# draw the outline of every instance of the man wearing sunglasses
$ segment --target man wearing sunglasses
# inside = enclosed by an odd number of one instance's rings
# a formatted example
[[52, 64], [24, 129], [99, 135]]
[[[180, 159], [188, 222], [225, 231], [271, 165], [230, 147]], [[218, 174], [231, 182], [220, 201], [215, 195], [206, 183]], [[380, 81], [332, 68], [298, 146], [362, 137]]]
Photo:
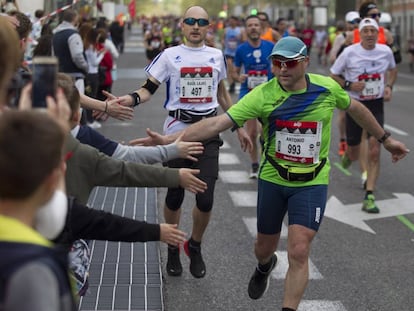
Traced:
[[[375, 20], [379, 25], [380, 16], [381, 18], [381, 13], [377, 6], [377, 4], [373, 1], [366, 1], [361, 4], [359, 11], [360, 19], [367, 18], [371, 18]], [[391, 47], [393, 45], [394, 41], [392, 33], [387, 29], [381, 26], [378, 31], [378, 39], [377, 43], [386, 44]], [[356, 28], [353, 32], [348, 35], [347, 34], [346, 45], [349, 45], [355, 43], [359, 43], [361, 39], [358, 28]]]
[[[219, 105], [225, 112], [233, 104], [225, 85], [226, 73], [226, 63], [222, 52], [218, 49], [206, 46], [204, 42], [208, 31], [209, 24], [209, 16], [205, 9], [199, 6], [192, 6], [186, 10], [182, 22], [181, 29], [185, 39], [185, 44], [165, 49], [145, 68], [148, 78], [142, 87], [130, 94], [121, 97], [120, 101], [123, 105], [136, 106], [141, 103], [149, 101], [162, 82], [167, 82], [167, 98], [164, 106], [169, 112], [164, 124], [164, 134], [175, 134], [183, 130], [193, 123], [215, 116]], [[201, 252], [201, 241], [209, 222], [213, 204], [215, 183], [218, 176], [218, 160], [219, 148], [222, 144], [221, 138], [217, 135], [203, 141], [204, 153], [198, 157], [198, 162], [183, 160], [173, 160], [168, 162], [168, 167], [191, 167], [200, 169], [199, 178], [207, 183], [208, 188], [204, 193], [196, 194], [196, 202], [193, 212], [193, 225], [190, 239], [184, 243], [184, 250], [190, 259], [190, 273], [197, 278], [205, 277], [206, 269]], [[169, 188], [165, 200], [164, 215], [166, 223], [179, 224], [181, 211], [181, 205], [184, 199], [184, 188]], [[180, 260], [180, 248], [169, 244], [168, 250], [167, 273], [172, 276], [180, 276], [182, 272], [182, 266]], [[238, 133], [242, 146], [250, 142], [246, 133], [239, 129]]]
[[[346, 89], [349, 91], [350, 96], [362, 102], [371, 112], [383, 127], [384, 122], [384, 101], [391, 101], [392, 93], [392, 89], [397, 77], [397, 70], [392, 51], [386, 44], [377, 44], [377, 39], [379, 31], [379, 27], [376, 21], [371, 18], [364, 18], [359, 25], [359, 31], [361, 38], [361, 43], [352, 45], [344, 50], [331, 68], [332, 77]], [[370, 151], [368, 155], [367, 164], [367, 172], [366, 193], [363, 203], [362, 210], [368, 213], [379, 213], [373, 193], [377, 179], [379, 175], [380, 159], [380, 144], [372, 135], [368, 135], [368, 147]], [[342, 166], [347, 169], [353, 160], [357, 160], [360, 155], [360, 149], [362, 129], [348, 114], [346, 117], [346, 132], [348, 148], [342, 159]]]
[[[358, 101], [351, 98], [341, 86], [329, 77], [305, 73], [309, 63], [306, 45], [299, 39], [291, 36], [283, 38], [276, 43], [270, 56], [272, 61], [275, 78], [254, 88], [224, 114], [198, 122], [185, 129], [184, 140], [195, 141], [212, 137], [229, 128], [242, 126], [249, 119], [260, 118], [263, 123], [264, 149], [259, 172], [258, 188], [257, 227], [258, 231], [255, 246], [255, 254], [259, 262], [248, 284], [248, 293], [251, 299], [259, 299], [266, 292], [269, 277], [277, 262], [276, 251], [285, 214], [288, 213], [288, 254], [289, 266], [286, 276], [282, 311], [296, 311], [307, 285], [309, 272], [308, 262], [311, 243], [317, 232], [321, 223], [326, 205], [330, 166], [328, 158], [333, 114], [335, 108], [346, 110], [353, 117], [376, 138], [383, 142], [384, 147], [391, 153], [393, 162], [402, 159], [409, 151], [404, 144], [391, 138], [378, 123], [368, 109]], [[174, 141], [176, 135], [157, 137], [165, 142]]]
[[[235, 54], [233, 76], [234, 80], [241, 83], [239, 99], [246, 95], [251, 89], [273, 78], [273, 74], [271, 70], [271, 64], [268, 58], [274, 45], [272, 42], [261, 39], [261, 18], [258, 14], [248, 16], [245, 20], [245, 29], [247, 40], [238, 47]], [[257, 178], [259, 165], [259, 154], [257, 138], [261, 131], [261, 127], [257, 119], [253, 119], [246, 122], [246, 130], [253, 144], [253, 148], [250, 152], [251, 167], [250, 178]]]

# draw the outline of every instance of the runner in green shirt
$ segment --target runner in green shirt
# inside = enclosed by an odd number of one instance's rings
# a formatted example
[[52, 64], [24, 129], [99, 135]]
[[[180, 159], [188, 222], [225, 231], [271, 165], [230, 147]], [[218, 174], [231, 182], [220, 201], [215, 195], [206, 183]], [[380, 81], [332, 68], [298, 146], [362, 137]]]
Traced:
[[[391, 154], [393, 163], [401, 159], [410, 151], [404, 144], [390, 137], [378, 123], [368, 109], [358, 101], [350, 98], [344, 90], [331, 78], [318, 75], [305, 73], [309, 60], [306, 47], [302, 41], [295, 37], [285, 37], [276, 43], [270, 56], [273, 64], [272, 70], [275, 78], [253, 89], [236, 104], [227, 110], [226, 114], [200, 121], [187, 128], [183, 139], [188, 141], [201, 140], [211, 137], [231, 127], [236, 128], [242, 126], [247, 119], [259, 118], [263, 122], [264, 142], [264, 149], [259, 172], [258, 188], [257, 227], [258, 231], [255, 246], [255, 254], [259, 262], [248, 284], [248, 294], [253, 300], [262, 297], [268, 287], [268, 279], [277, 262], [276, 250], [278, 245], [283, 218], [288, 213], [288, 254], [289, 266], [286, 276], [282, 311], [291, 311], [297, 309], [308, 282], [309, 269], [308, 264], [311, 242], [316, 234], [323, 217], [327, 196], [328, 175], [330, 167], [328, 158], [333, 114], [335, 108], [346, 110], [359, 124], [380, 141]], [[175, 136], [162, 136], [154, 132], [149, 132], [150, 136], [146, 142], [165, 143], [175, 140]], [[245, 149], [252, 146], [246, 143], [241, 147]]]

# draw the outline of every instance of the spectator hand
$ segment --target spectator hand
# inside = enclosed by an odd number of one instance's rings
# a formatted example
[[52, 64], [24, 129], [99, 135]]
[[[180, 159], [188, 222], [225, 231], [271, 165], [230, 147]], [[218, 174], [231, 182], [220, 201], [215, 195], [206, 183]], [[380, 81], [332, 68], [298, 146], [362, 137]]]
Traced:
[[200, 192], [203, 193], [207, 188], [207, 184], [201, 180], [196, 177], [195, 175], [200, 173], [200, 170], [199, 170], [184, 168], [179, 169], [180, 186], [189, 191], [195, 194]]
[[165, 243], [177, 246], [185, 241], [186, 235], [187, 234], [177, 228], [177, 224], [170, 224], [162, 223], [164, 224], [160, 224], [160, 241], [161, 241]]
[[[53, 97], [49, 96], [46, 99], [47, 108], [46, 109], [53, 119], [57, 120], [64, 130], [67, 132], [70, 130], [69, 123], [71, 112], [69, 105], [65, 96], [62, 89], [58, 88], [55, 96], [56, 100]], [[25, 110], [32, 109], [32, 98], [31, 94], [32, 92], [32, 83], [28, 83], [22, 90], [19, 103], [19, 110]]]
[[148, 137], [135, 139], [130, 141], [129, 144], [130, 145], [150, 146], [160, 145], [164, 145], [168, 143], [165, 136], [162, 135], [157, 132], [153, 131], [151, 131], [148, 127], [146, 130]]
[[182, 137], [184, 136], [184, 132], [176, 139], [175, 143], [178, 149], [180, 158], [187, 159], [197, 162], [198, 158], [192, 156], [202, 154], [204, 150], [204, 145], [200, 142], [188, 142], [182, 141]]
[[[132, 107], [123, 105], [121, 102], [122, 102], [122, 97], [117, 97], [110, 93], [106, 91], [102, 91], [102, 93], [106, 96], [108, 101], [107, 104], [107, 110], [106, 114], [107, 114], [112, 117], [122, 121], [129, 120], [133, 119], [134, 114], [134, 110]], [[126, 96], [130, 97], [129, 95]]]
[[132, 99], [130, 95], [126, 95], [119, 97], [117, 97], [110, 93], [105, 91], [102, 91], [102, 92], [108, 99], [112, 100], [117, 99], [119, 104], [123, 106], [129, 107], [131, 109], [133, 108], [131, 107], [133, 104]]

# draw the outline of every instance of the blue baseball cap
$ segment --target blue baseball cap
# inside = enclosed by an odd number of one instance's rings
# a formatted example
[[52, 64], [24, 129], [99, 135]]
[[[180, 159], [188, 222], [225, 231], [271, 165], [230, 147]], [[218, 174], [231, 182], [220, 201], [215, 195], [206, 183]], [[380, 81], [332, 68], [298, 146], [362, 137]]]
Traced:
[[297, 38], [292, 36], [288, 36], [281, 39], [275, 44], [269, 57], [276, 56], [283, 56], [281, 57], [292, 59], [297, 58], [301, 56], [307, 56], [307, 48], [303, 41]]

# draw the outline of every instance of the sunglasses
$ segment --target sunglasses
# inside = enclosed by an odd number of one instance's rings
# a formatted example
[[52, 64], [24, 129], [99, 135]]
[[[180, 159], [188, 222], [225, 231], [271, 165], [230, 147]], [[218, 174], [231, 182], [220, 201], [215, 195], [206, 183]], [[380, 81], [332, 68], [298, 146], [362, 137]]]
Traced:
[[379, 19], [381, 17], [381, 13], [372, 13], [374, 14], [369, 14], [368, 16], [374, 19], [378, 17]]
[[361, 20], [360, 18], [357, 18], [349, 22], [351, 24], [356, 25], [354, 24], [359, 24]]
[[285, 68], [290, 69], [296, 67], [298, 64], [306, 59], [305, 57], [301, 57], [303, 58], [299, 58], [291, 60], [281, 60], [276, 58], [272, 58], [272, 62], [273, 66], [280, 68]]
[[192, 26], [196, 24], [197, 23], [200, 27], [204, 27], [209, 25], [210, 24], [208, 19], [200, 18], [198, 19], [190, 17], [188, 18], [186, 18], [182, 21], [186, 24]]

